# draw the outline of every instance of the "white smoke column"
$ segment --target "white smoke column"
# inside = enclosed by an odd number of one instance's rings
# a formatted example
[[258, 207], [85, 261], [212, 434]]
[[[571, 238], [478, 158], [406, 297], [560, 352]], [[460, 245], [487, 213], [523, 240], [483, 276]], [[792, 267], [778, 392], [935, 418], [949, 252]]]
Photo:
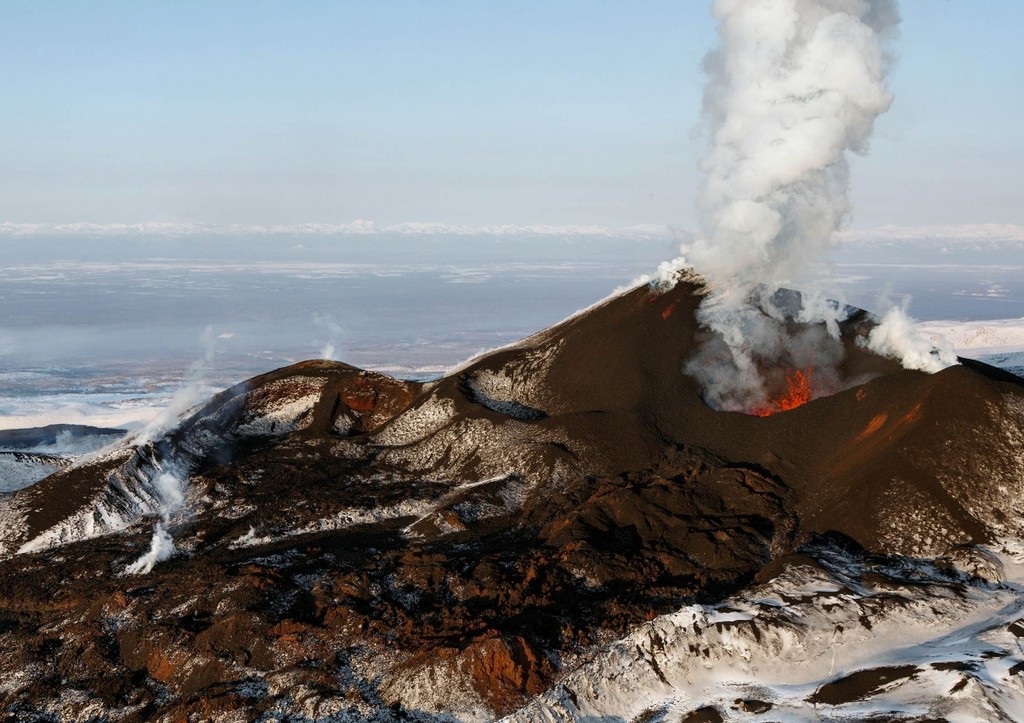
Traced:
[[171, 558], [175, 550], [175, 546], [172, 538], [162, 522], [155, 523], [151, 547], [148, 552], [126, 568], [125, 572], [132, 575], [149, 573], [157, 563], [165, 561]]
[[176, 548], [168, 529], [172, 516], [183, 509], [185, 500], [184, 491], [184, 481], [176, 473], [164, 472], [153, 482], [160, 502], [159, 507], [160, 520], [155, 523], [150, 550], [125, 569], [126, 574], [142, 574], [150, 572], [156, 563], [165, 561], [173, 555]]
[[[702, 323], [721, 337], [720, 347], [694, 360], [687, 370], [704, 383], [709, 403], [722, 408], [746, 409], [765, 401], [758, 360], [801, 364], [783, 329], [788, 312], [778, 307], [772, 297], [779, 288], [814, 288], [826, 250], [849, 211], [847, 152], [866, 153], [874, 122], [893, 102], [885, 81], [890, 58], [885, 49], [900, 20], [893, 0], [716, 0], [713, 5], [722, 46], [704, 60], [709, 79], [705, 94], [704, 113], [713, 146], [701, 166], [706, 176], [699, 201], [706, 237], [689, 248], [687, 258], [709, 283], [711, 292], [699, 315]], [[824, 321], [835, 335], [841, 307], [834, 304], [806, 305], [794, 315], [807, 322]]]

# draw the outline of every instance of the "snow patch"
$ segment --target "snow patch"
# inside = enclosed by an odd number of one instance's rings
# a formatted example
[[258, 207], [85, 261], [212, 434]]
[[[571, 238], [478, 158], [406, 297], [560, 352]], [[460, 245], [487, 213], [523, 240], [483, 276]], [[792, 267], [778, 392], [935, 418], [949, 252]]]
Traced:
[[233, 431], [240, 436], [281, 436], [307, 427], [311, 420], [307, 415], [314, 407], [319, 400], [327, 380], [325, 377], [302, 377], [272, 382], [248, 393], [246, 401], [246, 409], [239, 423]]
[[375, 438], [376, 443], [387, 446], [399, 446], [411, 444], [432, 435], [452, 421], [457, 416], [453, 400], [432, 395], [423, 403], [401, 414], [384, 428]]
[[10, 452], [0, 451], [0, 494], [11, 492], [25, 488], [67, 466], [70, 462], [59, 457], [21, 452]]
[[560, 339], [555, 343], [524, 351], [513, 362], [493, 370], [484, 368], [468, 372], [464, 377], [467, 389], [474, 400], [493, 411], [525, 421], [531, 421], [546, 417], [544, 409], [548, 401], [540, 381], [546, 378], [548, 370], [564, 345], [564, 340]]

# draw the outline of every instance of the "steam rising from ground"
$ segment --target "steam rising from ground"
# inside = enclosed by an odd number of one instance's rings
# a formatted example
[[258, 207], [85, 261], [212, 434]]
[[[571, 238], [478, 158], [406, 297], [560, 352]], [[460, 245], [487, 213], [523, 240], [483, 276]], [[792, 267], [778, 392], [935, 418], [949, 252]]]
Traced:
[[[774, 382], [768, 376], [781, 367], [796, 369], [814, 367], [819, 384], [830, 384], [827, 369], [839, 361], [838, 324], [845, 316], [845, 305], [828, 301], [823, 291], [824, 255], [850, 211], [848, 152], [866, 153], [875, 119], [889, 108], [893, 98], [885, 83], [891, 57], [887, 49], [896, 36], [899, 19], [894, 0], [715, 0], [712, 11], [719, 22], [720, 47], [704, 59], [709, 79], [704, 98], [704, 118], [713, 144], [701, 167], [706, 175], [699, 202], [706, 236], [686, 249], [686, 259], [708, 281], [710, 292], [698, 316], [713, 335], [686, 370], [705, 387], [707, 401], [717, 408], [747, 410], [764, 406]], [[942, 361], [919, 358], [915, 343], [904, 344], [893, 336], [907, 329], [894, 322], [870, 346], [893, 354], [913, 346], [916, 368], [934, 367]], [[819, 332], [794, 334], [790, 320], [820, 325]], [[804, 297], [779, 303], [779, 289], [801, 288]]]
[[344, 335], [344, 330], [332, 315], [316, 313], [313, 318], [315, 325], [327, 334], [327, 341], [321, 348], [319, 352], [319, 358], [331, 360], [337, 359], [337, 343]]
[[[184, 414], [209, 396], [210, 390], [203, 385], [202, 381], [214, 365], [215, 337], [212, 325], [203, 331], [204, 355], [190, 366], [183, 386], [174, 396], [166, 409], [137, 434], [133, 441], [140, 447], [153, 443], [179, 425]], [[125, 569], [126, 574], [142, 574], [150, 572], [156, 563], [168, 560], [176, 550], [169, 528], [172, 517], [183, 510], [185, 501], [185, 476], [172, 469], [161, 474], [152, 482], [158, 503], [159, 520], [155, 523], [149, 551]]]
[[909, 317], [904, 307], [893, 307], [884, 315], [879, 324], [871, 332], [863, 344], [876, 353], [900, 359], [905, 368], [930, 372], [935, 372], [956, 363], [956, 354], [951, 344], [944, 339], [926, 338], [917, 330], [914, 320]]
[[175, 546], [168, 529], [172, 516], [183, 509], [185, 500], [184, 491], [184, 482], [179, 475], [172, 472], [164, 472], [153, 482], [160, 502], [159, 510], [160, 518], [155, 524], [150, 550], [126, 568], [126, 574], [142, 574], [150, 572], [156, 563], [166, 561], [175, 553]]

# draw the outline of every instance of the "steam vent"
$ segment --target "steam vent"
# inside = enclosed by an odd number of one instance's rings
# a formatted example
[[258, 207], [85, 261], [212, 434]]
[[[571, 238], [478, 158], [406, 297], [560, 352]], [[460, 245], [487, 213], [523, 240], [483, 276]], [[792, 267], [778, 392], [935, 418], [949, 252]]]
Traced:
[[[694, 316], [703, 291], [699, 278], [687, 275], [669, 291], [655, 293], [645, 286], [614, 297], [520, 343], [492, 352], [430, 384], [407, 382], [333, 362], [309, 361], [265, 374], [225, 390], [153, 441], [129, 441], [0, 499], [0, 706], [9, 720], [168, 721], [333, 720], [516, 721], [919, 720], [1020, 710], [1024, 598], [1011, 576], [1024, 532], [1024, 380], [969, 359], [936, 374], [908, 371], [858, 344], [874, 322], [858, 312], [841, 325], [841, 384], [834, 393], [811, 399], [816, 368], [783, 369], [781, 395], [751, 413], [714, 411], [684, 369], [702, 335]], [[159, 541], [168, 554], [154, 557], [151, 572], [126, 572]], [[178, 502], [169, 504], [168, 475], [181, 482]]]

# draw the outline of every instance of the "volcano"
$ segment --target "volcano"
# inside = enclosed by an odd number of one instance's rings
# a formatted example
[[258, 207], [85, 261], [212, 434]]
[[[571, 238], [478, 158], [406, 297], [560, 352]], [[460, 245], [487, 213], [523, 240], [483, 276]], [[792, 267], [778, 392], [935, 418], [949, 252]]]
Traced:
[[[768, 408], [746, 413], [714, 411], [683, 369], [704, 335], [694, 318], [705, 289], [700, 278], [685, 273], [669, 291], [640, 287], [615, 296], [519, 343], [486, 354], [432, 382], [405, 381], [335, 362], [309, 361], [265, 374], [221, 392], [161, 435], [122, 442], [0, 499], [0, 706], [12, 720], [563, 720], [720, 720], [814, 710], [838, 717], [894, 714], [887, 693], [899, 691], [899, 715], [933, 717], [976, 704], [1005, 712], [1022, 701], [1024, 598], [1009, 561], [1024, 549], [1024, 450], [1024, 380], [970, 359], [936, 374], [908, 371], [858, 344], [875, 322], [858, 311], [841, 324], [840, 392], [811, 398], [812, 369], [781, 370], [785, 393]], [[143, 575], [125, 572], [149, 547], [157, 516], [173, 539], [176, 553]], [[184, 504], [170, 507], [161, 480], [169, 474], [184, 482]], [[919, 656], [874, 655], [898, 638]]]

